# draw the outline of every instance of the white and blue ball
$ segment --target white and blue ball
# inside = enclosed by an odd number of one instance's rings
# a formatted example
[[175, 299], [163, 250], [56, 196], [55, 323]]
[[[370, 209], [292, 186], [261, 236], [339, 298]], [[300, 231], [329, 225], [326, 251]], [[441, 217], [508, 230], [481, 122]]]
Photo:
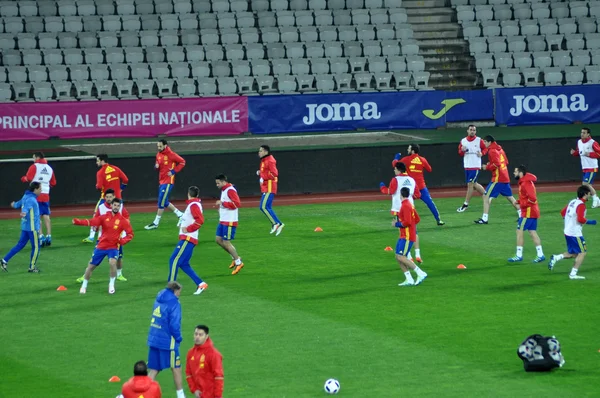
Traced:
[[335, 379], [331, 378], [325, 382], [324, 387], [325, 392], [329, 394], [337, 394], [339, 391], [341, 387], [339, 381]]

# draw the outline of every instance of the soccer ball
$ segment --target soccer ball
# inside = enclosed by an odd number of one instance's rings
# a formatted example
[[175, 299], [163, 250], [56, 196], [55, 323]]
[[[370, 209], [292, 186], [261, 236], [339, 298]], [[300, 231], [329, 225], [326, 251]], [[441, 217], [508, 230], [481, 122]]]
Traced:
[[531, 360], [533, 357], [533, 353], [531, 348], [527, 345], [521, 345], [518, 350], [519, 356], [528, 360]]
[[329, 394], [336, 394], [339, 392], [340, 388], [340, 384], [338, 380], [334, 379], [329, 379], [325, 382], [324, 386], [324, 390]]
[[559, 352], [561, 351], [560, 344], [558, 340], [554, 338], [548, 339], [548, 343], [549, 351], [554, 352]]
[[543, 353], [543, 349], [542, 347], [538, 345], [533, 350], [533, 357], [535, 360], [544, 359]]

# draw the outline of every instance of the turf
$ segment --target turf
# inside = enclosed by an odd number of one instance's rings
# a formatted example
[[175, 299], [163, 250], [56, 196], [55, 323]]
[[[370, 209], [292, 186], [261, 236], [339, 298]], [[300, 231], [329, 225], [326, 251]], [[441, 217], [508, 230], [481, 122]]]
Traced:
[[[387, 201], [339, 204], [290, 206], [276, 208], [287, 227], [279, 237], [269, 236], [269, 223], [257, 209], [241, 209], [241, 224], [235, 243], [247, 266], [237, 276], [228, 274], [229, 257], [213, 243], [217, 211], [205, 202], [206, 223], [192, 263], [210, 287], [199, 297], [191, 295], [195, 286], [182, 274], [183, 339], [182, 357], [191, 345], [194, 325], [202, 322], [210, 326], [213, 340], [224, 357], [226, 397], [323, 397], [322, 385], [330, 376], [341, 381], [341, 397], [427, 397], [514, 396], [575, 397], [597, 396], [600, 386], [597, 370], [600, 345], [597, 339], [597, 319], [600, 251], [595, 244], [598, 231], [591, 226], [584, 228], [590, 252], [581, 270], [587, 281], [569, 281], [570, 260], [560, 261], [552, 274], [546, 266], [529, 263], [536, 253], [530, 240], [526, 238], [525, 262], [511, 266], [505, 259], [514, 255], [515, 211], [503, 200], [493, 203], [489, 226], [472, 224], [480, 216], [481, 200], [477, 197], [466, 214], [455, 213], [461, 199], [438, 199], [436, 203], [448, 225], [438, 228], [426, 208], [417, 202], [422, 221], [419, 227], [425, 269], [430, 277], [420, 286], [405, 289], [396, 285], [404, 279], [391, 253], [382, 249], [395, 245], [398, 231], [391, 227]], [[159, 230], [146, 231], [141, 227], [152, 219], [150, 214], [133, 214], [132, 220], [137, 236], [125, 249], [125, 282], [117, 282], [117, 294], [107, 295], [107, 267], [104, 263], [94, 275], [86, 295], [80, 297], [75, 279], [80, 276], [91, 254], [91, 246], [80, 243], [88, 229], [70, 225], [70, 219], [54, 218], [53, 247], [42, 249], [39, 265], [44, 272], [38, 275], [26, 273], [28, 253], [22, 252], [9, 263], [9, 273], [0, 275], [2, 309], [0, 362], [2, 371], [1, 397], [64, 397], [112, 397], [119, 393], [121, 383], [108, 383], [113, 374], [128, 379], [134, 362], [147, 356], [146, 340], [154, 296], [165, 285], [168, 259], [176, 243], [175, 216], [166, 214]], [[526, 374], [516, 354], [517, 345], [529, 334], [556, 335], [561, 340], [566, 366], [549, 374]], [[540, 194], [541, 217], [539, 228], [547, 257], [565, 249], [559, 210], [573, 194]], [[4, 253], [18, 237], [19, 220], [0, 221], [0, 240]], [[165, 396], [175, 396], [170, 371], [158, 376]], [[56, 292], [58, 285], [67, 285], [68, 291]], [[467, 266], [466, 270], [455, 269], [460, 262]], [[599, 210], [588, 210], [591, 219]], [[312, 232], [319, 225], [324, 232]]]

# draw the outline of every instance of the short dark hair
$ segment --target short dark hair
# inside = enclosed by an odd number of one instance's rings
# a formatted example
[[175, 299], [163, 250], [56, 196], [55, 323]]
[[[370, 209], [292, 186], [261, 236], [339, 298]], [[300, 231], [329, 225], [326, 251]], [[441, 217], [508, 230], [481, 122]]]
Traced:
[[585, 132], [589, 135], [591, 135], [591, 129], [587, 127], [583, 127], [582, 130], [587, 131]]
[[108, 189], [104, 192], [104, 195], [109, 194], [113, 194], [114, 196], [115, 192], [113, 189], [110, 188]]
[[227, 176], [224, 174], [217, 174], [219, 175], [215, 176], [215, 180], [219, 180], [227, 182], [228, 180]]
[[122, 200], [120, 198], [116, 198], [116, 196], [113, 200], [113, 203], [122, 203]]
[[487, 135], [484, 137], [484, 141], [491, 142], [495, 142], [495, 140], [493, 136], [491, 135]]
[[419, 144], [414, 143], [410, 143], [412, 144], [408, 144], [411, 146], [411, 150], [416, 154], [418, 154], [420, 150], [420, 148]]
[[182, 286], [179, 282], [173, 281], [170, 282], [169, 281], [166, 287], [166, 288], [174, 292], [181, 290]]
[[167, 140], [163, 139], [159, 139], [161, 140], [158, 140], [158, 142], [163, 144], [164, 145], [168, 145], [168, 144]]
[[145, 361], [141, 360], [141, 361], [136, 362], [134, 366], [134, 376], [147, 376], [148, 374], [147, 365]]
[[473, 124], [469, 124], [467, 128], [470, 129], [471, 127], [475, 127], [475, 128], [477, 127]]
[[577, 190], [577, 196], [580, 200], [582, 198], [587, 194], [591, 193], [591, 191], [589, 187], [585, 185], [581, 185]]
[[402, 187], [400, 191], [402, 197], [404, 198], [408, 198], [410, 195], [410, 189], [406, 187]]
[[200, 329], [204, 331], [208, 336], [209, 332], [209, 327], [205, 325], [200, 324], [195, 327], [195, 329]]
[[107, 162], [109, 158], [108, 154], [99, 154], [95, 156], [101, 161]]
[[261, 148], [267, 152], [269, 155], [271, 152], [269, 145], [261, 145], [260, 148]]
[[44, 153], [40, 151], [36, 152], [34, 152], [33, 155], [38, 158], [43, 159], [45, 158]]
[[41, 187], [41, 183], [36, 181], [32, 182], [31, 182], [28, 189], [32, 192]]
[[395, 169], [396, 169], [402, 173], [406, 173], [407, 169], [406, 170], [406, 165], [402, 162], [398, 161], [397, 163], [396, 161], [395, 167], [394, 165]]
[[188, 193], [191, 197], [196, 198], [200, 197], [199, 196], [199, 188], [196, 186], [190, 186], [188, 189]]
[[522, 165], [517, 166], [516, 168], [518, 171], [523, 173], [524, 174], [528, 173], [527, 172], [527, 170], [526, 166], [521, 164]]

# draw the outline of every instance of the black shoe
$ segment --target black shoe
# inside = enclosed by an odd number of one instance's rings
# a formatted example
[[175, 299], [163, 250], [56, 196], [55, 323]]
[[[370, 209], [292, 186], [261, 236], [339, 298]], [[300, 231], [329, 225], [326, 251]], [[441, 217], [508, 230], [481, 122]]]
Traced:
[[42, 271], [36, 267], [32, 268], [31, 268], [27, 271], [30, 273], [39, 273]]
[[474, 221], [475, 224], [488, 224], [488, 222], [483, 220], [482, 218], [479, 219]]
[[445, 225], [445, 222], [441, 221], [443, 220], [438, 220], [437, 223], [438, 226], [442, 226]]
[[3, 259], [0, 259], [0, 267], [4, 272], [8, 272], [7, 266], [7, 262]]

